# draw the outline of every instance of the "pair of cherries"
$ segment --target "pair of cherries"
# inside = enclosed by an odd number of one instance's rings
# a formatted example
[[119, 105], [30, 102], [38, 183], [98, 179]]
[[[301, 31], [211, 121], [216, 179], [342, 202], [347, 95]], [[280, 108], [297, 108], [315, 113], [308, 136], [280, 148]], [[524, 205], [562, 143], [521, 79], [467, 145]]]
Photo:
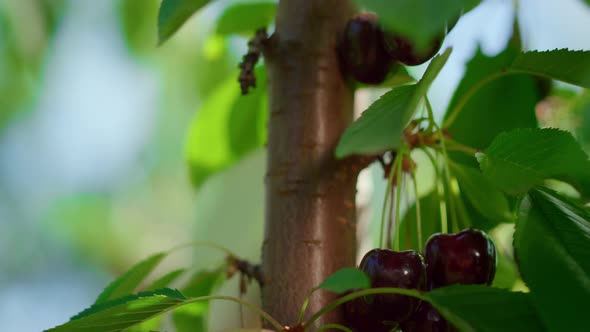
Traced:
[[[419, 253], [412, 250], [397, 252], [385, 249], [374, 249], [365, 254], [359, 266], [370, 278], [372, 288], [389, 287], [419, 290], [423, 291], [454, 284], [483, 284], [490, 285], [495, 275], [496, 263], [496, 249], [488, 235], [481, 230], [467, 229], [455, 234], [435, 234], [427, 241], [424, 257]], [[440, 332], [453, 331], [453, 327], [429, 304], [408, 296], [393, 294], [380, 294], [361, 297], [346, 303], [345, 310], [348, 323], [356, 332], [388, 332], [399, 327], [405, 332]]]
[[384, 81], [391, 70], [399, 66], [398, 62], [402, 64], [412, 66], [422, 64], [434, 56], [440, 48], [445, 34], [444, 32], [424, 49], [417, 49], [410, 40], [400, 35], [385, 30], [379, 25], [377, 16], [372, 13], [361, 13], [349, 20], [346, 26], [338, 48], [343, 70], [360, 82], [368, 84], [378, 84]]

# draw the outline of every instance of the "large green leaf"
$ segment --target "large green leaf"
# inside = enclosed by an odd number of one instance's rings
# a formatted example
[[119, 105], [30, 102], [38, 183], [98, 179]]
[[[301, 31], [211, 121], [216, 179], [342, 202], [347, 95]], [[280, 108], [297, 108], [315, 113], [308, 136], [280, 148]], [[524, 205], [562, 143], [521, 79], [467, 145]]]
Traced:
[[411, 40], [417, 45], [424, 47], [428, 43], [445, 31], [446, 23], [454, 20], [460, 15], [462, 11], [466, 12], [478, 4], [480, 0], [398, 0], [394, 1], [372, 0], [355, 0], [360, 8], [375, 12], [379, 15], [381, 22], [388, 28], [393, 31], [397, 32]]
[[134, 293], [135, 291], [145, 279], [159, 264], [165, 257], [167, 253], [157, 253], [138, 263], [131, 268], [124, 274], [109, 285], [103, 291], [98, 297], [95, 304], [99, 304]]
[[169, 289], [162, 289], [157, 291], [145, 292], [134, 295], [128, 296], [100, 304], [96, 304], [76, 315], [69, 322], [45, 331], [48, 332], [119, 332], [151, 319], [176, 307], [187, 302], [187, 298], [177, 291]]
[[590, 160], [570, 133], [556, 129], [518, 129], [500, 135], [495, 139], [487, 150], [485, 154], [479, 154], [478, 157], [483, 174], [496, 186], [509, 193], [516, 194], [524, 193], [533, 186], [548, 178], [555, 178], [569, 183], [586, 196], [590, 196]]
[[[537, 122], [535, 114], [535, 107], [539, 97], [534, 80], [529, 76], [524, 74], [505, 76], [484, 84], [491, 76], [510, 65], [518, 52], [510, 43], [506, 50], [494, 57], [487, 57], [479, 49], [467, 65], [465, 74], [454, 94], [446, 112], [444, 124], [454, 140], [477, 149], [485, 149], [497, 135], [504, 131], [519, 128], [528, 128], [537, 127]], [[468, 156], [460, 152], [452, 153], [452, 158], [467, 164], [476, 165], [472, 156]]]
[[161, 44], [173, 35], [193, 14], [210, 2], [210, 0], [163, 0], [160, 7], [158, 19], [158, 29], [159, 43]]
[[519, 54], [514, 61], [510, 69], [514, 71], [522, 71], [551, 78], [587, 88], [590, 88], [590, 51], [578, 51], [563, 49], [548, 51], [532, 51]]
[[236, 3], [227, 7], [218, 19], [217, 23], [216, 32], [223, 35], [232, 34], [253, 34], [257, 29], [265, 27], [272, 23], [274, 19], [277, 5], [275, 1], [254, 1], [250, 2], [244, 2]]
[[353, 268], [343, 268], [332, 274], [317, 287], [319, 289], [323, 289], [338, 294], [342, 294], [348, 291], [353, 290], [369, 288], [371, 285], [368, 276], [364, 272], [359, 269]]
[[588, 299], [590, 299], [590, 216], [588, 212], [572, 204], [554, 192], [544, 189], [535, 189], [530, 191], [521, 204], [514, 240], [517, 260], [523, 279], [531, 290], [531, 295], [537, 308], [547, 327], [554, 331], [588, 331], [588, 325], [584, 318], [588, 313]]
[[[182, 307], [177, 310], [173, 313], [173, 320], [177, 332], [208, 332], [208, 322], [209, 302], [195, 302]], [[186, 286], [182, 289], [182, 293], [187, 296], [196, 297], [210, 295], [218, 289], [225, 279], [225, 272], [223, 268], [210, 271], [200, 271], [195, 273], [191, 278]]]
[[505, 290], [478, 285], [456, 285], [437, 289], [424, 294], [425, 298], [435, 306], [445, 318], [454, 324], [461, 332], [528, 332], [541, 332], [545, 330], [530, 299], [530, 294], [512, 292]]
[[504, 194], [500, 191], [483, 175], [479, 169], [461, 165], [456, 163], [450, 162], [452, 173], [458, 180], [461, 190], [474, 208], [482, 215], [491, 220], [496, 224], [503, 222], [508, 222], [512, 221], [512, 216], [508, 202]]
[[369, 107], [358, 120], [348, 127], [342, 136], [336, 149], [336, 157], [341, 158], [354, 154], [373, 154], [400, 147], [403, 130], [412, 118], [420, 102], [430, 86], [450, 56], [451, 50], [447, 51], [433, 59], [422, 78], [417, 84], [398, 87], [386, 93]]
[[239, 86], [234, 76], [227, 80], [208, 96], [197, 113], [189, 131], [186, 150], [193, 182], [197, 187], [201, 184], [210, 176], [232, 165], [250, 152], [264, 144], [266, 139], [267, 99], [265, 72], [261, 69], [257, 70], [258, 86], [247, 95], [241, 96]]

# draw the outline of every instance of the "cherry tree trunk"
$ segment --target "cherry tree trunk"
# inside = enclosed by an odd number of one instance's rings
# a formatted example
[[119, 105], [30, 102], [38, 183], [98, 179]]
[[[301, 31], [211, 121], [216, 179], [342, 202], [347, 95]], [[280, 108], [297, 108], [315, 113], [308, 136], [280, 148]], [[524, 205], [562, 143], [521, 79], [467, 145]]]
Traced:
[[[340, 72], [336, 50], [338, 36], [354, 11], [350, 0], [281, 0], [278, 7], [275, 33], [271, 38], [265, 58], [269, 74], [270, 104], [266, 185], [266, 213], [265, 236], [262, 251], [263, 272], [267, 281], [262, 290], [264, 309], [283, 324], [295, 325], [301, 305], [312, 288], [318, 285], [329, 275], [341, 268], [353, 266], [355, 257], [355, 188], [358, 171], [350, 161], [335, 161], [334, 150], [342, 133], [352, 120], [353, 92]], [[334, 295], [321, 291], [312, 297], [306, 317], [335, 299]], [[342, 323], [341, 310], [335, 310], [324, 316], [312, 330], [326, 323]]]

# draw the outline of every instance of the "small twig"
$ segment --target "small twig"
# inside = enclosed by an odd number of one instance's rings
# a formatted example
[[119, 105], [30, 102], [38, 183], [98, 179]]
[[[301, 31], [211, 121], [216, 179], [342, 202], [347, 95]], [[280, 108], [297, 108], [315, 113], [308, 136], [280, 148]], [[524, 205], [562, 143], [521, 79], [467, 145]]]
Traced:
[[262, 273], [261, 264], [253, 264], [245, 260], [240, 259], [234, 256], [227, 256], [228, 265], [227, 274], [228, 278], [232, 277], [236, 273], [240, 273], [241, 277], [240, 288], [240, 293], [245, 293], [247, 284], [246, 281], [256, 280], [258, 282], [259, 286], [263, 286], [265, 284], [266, 280]]
[[265, 45], [268, 40], [266, 28], [257, 29], [255, 36], [248, 42], [248, 52], [243, 56], [242, 61], [239, 65], [240, 73], [238, 80], [240, 84], [242, 94], [244, 95], [248, 94], [250, 88], [256, 88], [256, 77], [254, 71], [254, 69], [265, 47]]

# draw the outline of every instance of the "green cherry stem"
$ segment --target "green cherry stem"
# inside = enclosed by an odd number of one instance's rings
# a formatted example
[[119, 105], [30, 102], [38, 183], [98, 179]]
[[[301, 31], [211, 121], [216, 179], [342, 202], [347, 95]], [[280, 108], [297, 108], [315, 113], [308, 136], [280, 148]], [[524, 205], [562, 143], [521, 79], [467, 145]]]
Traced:
[[394, 174], [394, 170], [395, 170], [398, 163], [401, 163], [401, 160], [399, 158], [399, 154], [397, 154], [391, 167], [390, 171], [383, 204], [381, 216], [381, 221], [379, 239], [379, 248], [383, 248], [383, 242], [386, 217], [387, 205], [392, 186]]
[[438, 154], [436, 159], [430, 152], [427, 147], [422, 146], [422, 150], [427, 156], [430, 160], [434, 168], [436, 176], [436, 190], [437, 198], [439, 202], [439, 206], [441, 217], [441, 232], [446, 234], [448, 231], [448, 227], [447, 212], [446, 203], [444, 199], [444, 191], [441, 180], [442, 178], [439, 169]]
[[[278, 331], [283, 331], [284, 327], [268, 313], [259, 307], [255, 305], [244, 300], [233, 297], [227, 296], [202, 296], [200, 297], [193, 297], [189, 298], [184, 301], [163, 310], [159, 313], [162, 314], [171, 311], [181, 306], [192, 303], [204, 301], [221, 300], [229, 301], [234, 302], [246, 307], [255, 312], [261, 317], [269, 323]], [[138, 325], [141, 322], [137, 322]]]
[[[453, 203], [453, 197], [451, 175], [450, 176], [449, 163], [450, 159], [449, 159], [446, 147], [445, 138], [442, 131], [441, 127], [435, 124], [437, 130], [439, 134], [441, 147], [443, 156], [443, 168], [446, 180], [446, 186], [444, 186], [445, 190], [445, 197], [447, 197], [449, 202], [452, 219], [451, 222], [456, 231], [458, 231], [458, 227], [457, 223], [458, 221], [457, 216], [456, 209]], [[432, 113], [432, 107], [427, 97], [425, 96], [426, 106], [430, 113]]]
[[399, 154], [401, 155], [401, 159], [397, 167], [397, 183], [396, 187], [395, 208], [395, 233], [393, 239], [393, 244], [392, 249], [399, 252], [399, 243], [400, 241], [399, 236], [401, 220], [400, 219], [400, 214], [401, 206], [400, 208], [401, 196], [401, 191], [403, 179], [402, 170], [403, 159], [406, 154], [406, 151], [403, 147]]
[[462, 96], [449, 113], [449, 115], [443, 123], [443, 127], [446, 128], [450, 127], [456, 119], [465, 105], [466, 105], [470, 98], [480, 89], [492, 81], [505, 75], [513, 73], [508, 71], [501, 71], [492, 74], [480, 80], [475, 84]]
[[313, 295], [315, 291], [319, 289], [319, 288], [316, 287], [312, 289], [306, 298], [301, 308], [298, 318], [297, 322], [298, 324], [302, 322], [305, 312], [309, 304], [311, 296]]
[[418, 246], [419, 252], [423, 252], [422, 243], [422, 235], [421, 218], [420, 197], [419, 197], [417, 180], [416, 171], [412, 169], [412, 176], [411, 176], [414, 188], [415, 199], [416, 217], [417, 236], [418, 240]]

